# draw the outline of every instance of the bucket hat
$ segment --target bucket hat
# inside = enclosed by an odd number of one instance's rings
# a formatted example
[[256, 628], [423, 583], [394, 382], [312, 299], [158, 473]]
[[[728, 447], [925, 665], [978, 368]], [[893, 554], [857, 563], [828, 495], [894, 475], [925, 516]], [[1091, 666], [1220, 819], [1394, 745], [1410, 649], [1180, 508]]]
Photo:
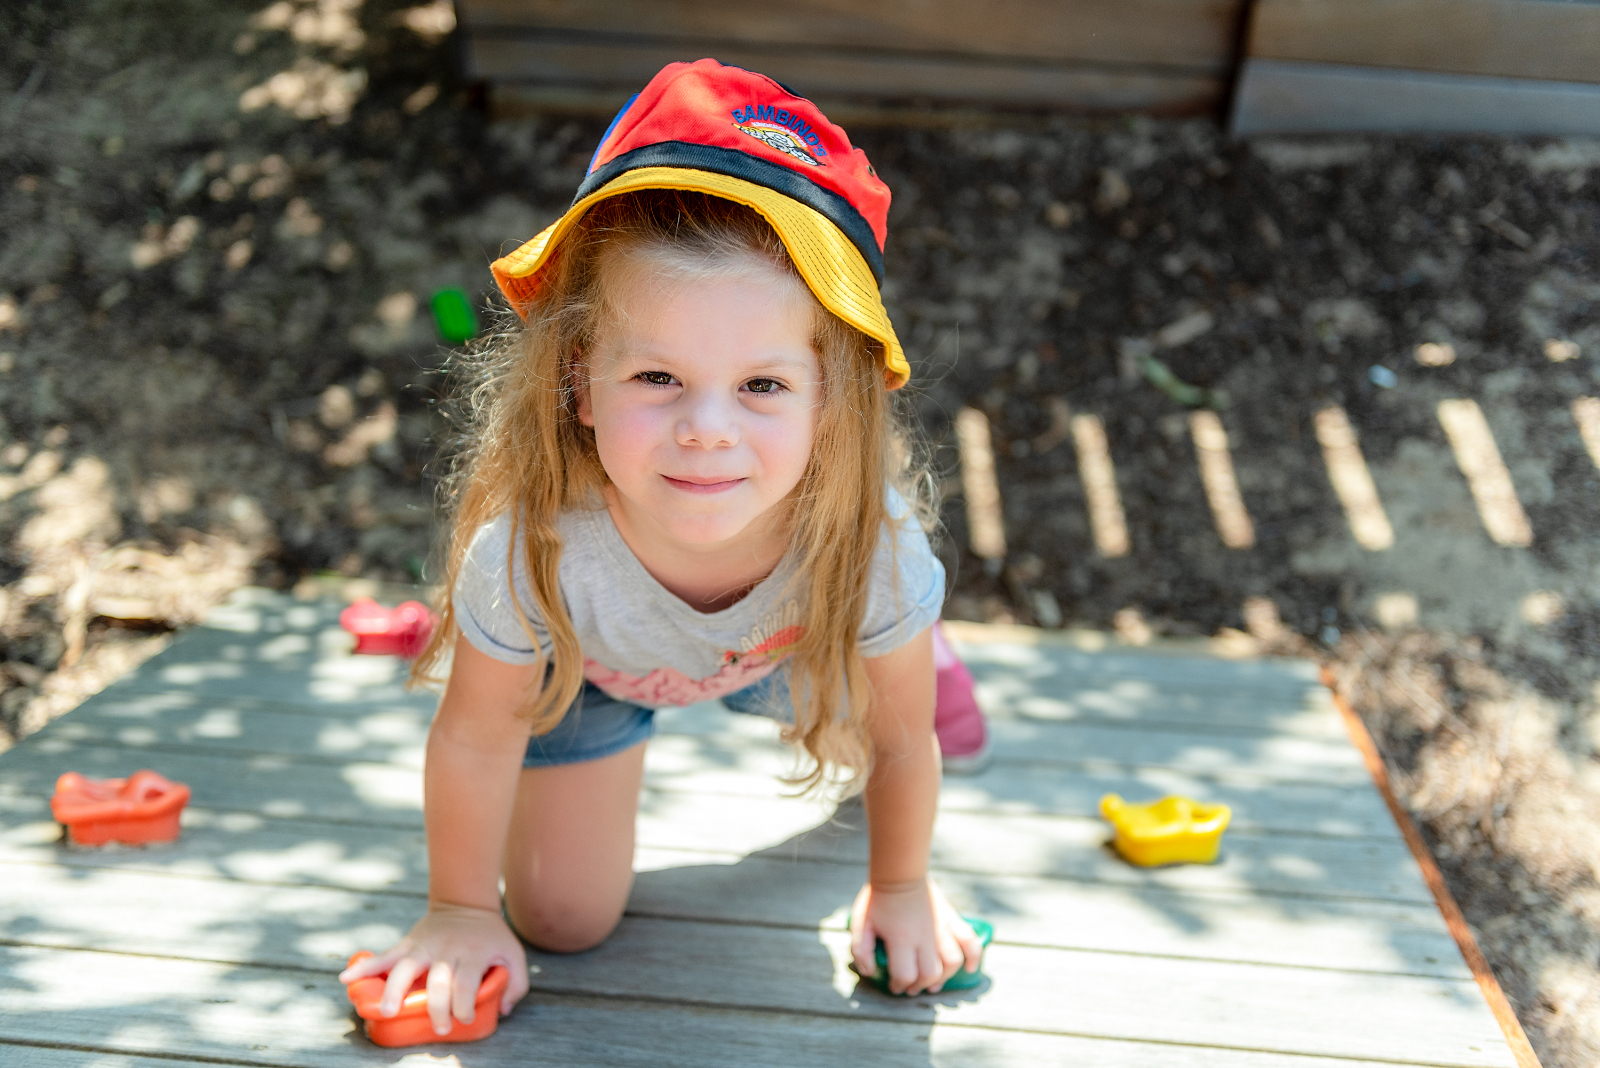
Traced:
[[490, 267], [511, 306], [524, 318], [541, 282], [541, 273], [565, 236], [592, 206], [609, 197], [650, 189], [694, 191], [741, 203], [763, 216], [781, 238], [803, 280], [825, 308], [879, 344], [888, 387], [895, 390], [909, 379], [909, 366], [881, 299], [884, 247], [890, 192], [859, 148], [812, 103], [768, 77], [710, 59], [668, 65], [622, 107], [604, 134], [570, 208], [560, 219]]

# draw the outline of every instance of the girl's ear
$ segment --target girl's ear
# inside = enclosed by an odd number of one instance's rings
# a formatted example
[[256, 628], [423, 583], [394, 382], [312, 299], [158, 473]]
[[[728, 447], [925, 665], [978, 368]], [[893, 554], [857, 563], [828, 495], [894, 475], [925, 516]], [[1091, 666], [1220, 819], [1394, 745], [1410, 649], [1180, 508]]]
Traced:
[[590, 395], [590, 384], [583, 356], [580, 354], [573, 367], [573, 394], [577, 417], [581, 425], [591, 428], [595, 426]]

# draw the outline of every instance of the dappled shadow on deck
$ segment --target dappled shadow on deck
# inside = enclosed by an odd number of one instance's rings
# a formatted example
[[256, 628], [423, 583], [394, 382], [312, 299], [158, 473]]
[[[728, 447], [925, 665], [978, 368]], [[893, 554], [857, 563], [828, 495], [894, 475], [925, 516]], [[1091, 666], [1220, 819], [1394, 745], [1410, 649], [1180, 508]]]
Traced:
[[[846, 910], [864, 876], [867, 849], [859, 807], [829, 810], [784, 796], [776, 777], [790, 766], [767, 722], [705, 706], [663, 714], [640, 804], [640, 870], [624, 925], [597, 951], [564, 957], [533, 954], [535, 991], [489, 1042], [448, 1051], [470, 1064], [759, 1064], [776, 1049], [831, 1061], [863, 1054], [890, 1065], [1012, 1063], [1069, 1049], [1143, 1066], [1190, 1063], [1182, 1048], [1222, 1047], [1230, 1064], [1256, 1064], [1249, 1047], [1382, 1056], [1384, 1021], [1422, 998], [1445, 1007], [1439, 1026], [1471, 1029], [1482, 1006], [1414, 868], [1303, 679], [1257, 671], [1231, 690], [1225, 672], [1168, 659], [1150, 677], [1129, 675], [1114, 657], [1089, 660], [1013, 646], [966, 650], [995, 719], [999, 759], [983, 776], [947, 781], [934, 854], [938, 877], [960, 909], [995, 922], [988, 989], [905, 1001], [860, 986], [847, 968]], [[423, 912], [426, 888], [418, 768], [433, 698], [400, 690], [396, 662], [346, 656], [329, 607], [244, 598], [216, 628], [191, 633], [131, 677], [0, 759], [0, 858], [13, 892], [3, 893], [5, 1029], [0, 1041], [54, 1043], [277, 1064], [392, 1063], [357, 1035], [333, 975], [351, 951], [390, 944]], [[121, 774], [153, 765], [196, 788], [183, 839], [169, 848], [89, 851], [59, 845], [44, 802], [55, 774], [73, 768], [97, 775]], [[1137, 799], [1175, 790], [1234, 804], [1237, 818], [1218, 865], [1140, 871], [1110, 854], [1093, 804], [1109, 789]], [[1154, 984], [1211, 991], [1171, 1020], [1145, 1020], [1125, 1010], [1126, 991]], [[1492, 1052], [1460, 1048], [1456, 1064], [1499, 1064]]]

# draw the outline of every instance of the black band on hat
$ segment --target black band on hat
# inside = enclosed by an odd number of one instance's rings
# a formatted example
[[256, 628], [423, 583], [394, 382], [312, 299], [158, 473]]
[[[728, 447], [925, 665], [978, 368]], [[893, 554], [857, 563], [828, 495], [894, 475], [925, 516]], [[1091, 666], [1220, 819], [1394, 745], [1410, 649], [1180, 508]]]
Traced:
[[677, 141], [665, 141], [645, 146], [619, 155], [588, 175], [578, 189], [574, 204], [625, 172], [646, 167], [671, 167], [703, 170], [745, 180], [772, 189], [816, 210], [835, 224], [860, 251], [880, 288], [884, 278], [883, 258], [872, 229], [860, 212], [842, 195], [819, 185], [797, 171], [734, 149]]

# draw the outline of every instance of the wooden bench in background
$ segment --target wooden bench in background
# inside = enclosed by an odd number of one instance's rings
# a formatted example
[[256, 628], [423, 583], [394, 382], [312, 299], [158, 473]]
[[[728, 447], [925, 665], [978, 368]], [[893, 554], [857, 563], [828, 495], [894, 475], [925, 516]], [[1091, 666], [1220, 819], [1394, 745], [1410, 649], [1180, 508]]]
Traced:
[[882, 0], [788, 0], [778, 5], [737, 0], [458, 0], [469, 76], [489, 81], [499, 110], [554, 104], [612, 111], [668, 62], [709, 57], [761, 71], [827, 106], [839, 104], [897, 112], [966, 106], [1187, 115], [1219, 111], [1225, 101], [1246, 6], [1245, 0]]
[[668, 62], [709, 56], [771, 74], [848, 124], [879, 119], [910, 122], [992, 117], [996, 110], [1089, 114], [1230, 114], [1233, 133], [1409, 131], [1600, 135], [1600, 0], [874, 0], [788, 0], [781, 4], [700, 0], [457, 0], [467, 75], [488, 82], [499, 114], [550, 108], [609, 114]]
[[1600, 3], [1595, 0], [1256, 0], [1230, 123], [1235, 134], [1343, 131], [1413, 131], [1572, 135], [1600, 135]]

